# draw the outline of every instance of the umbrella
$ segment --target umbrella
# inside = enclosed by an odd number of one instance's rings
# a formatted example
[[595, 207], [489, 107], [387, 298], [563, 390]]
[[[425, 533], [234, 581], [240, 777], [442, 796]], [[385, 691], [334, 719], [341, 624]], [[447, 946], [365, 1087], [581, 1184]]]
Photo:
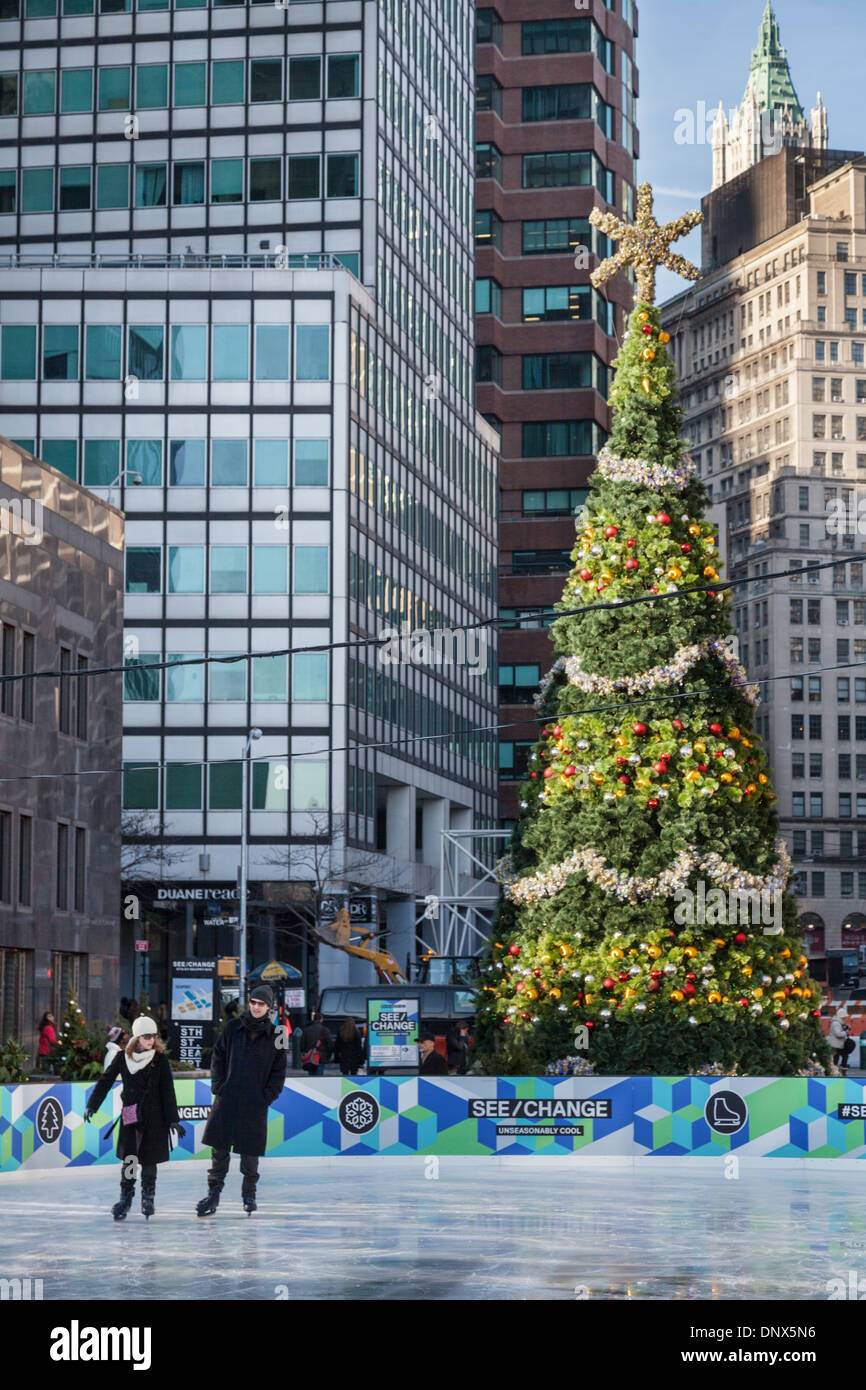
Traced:
[[249, 982], [284, 984], [288, 982], [300, 982], [302, 978], [301, 972], [289, 964], [277, 960], [273, 960], [265, 964], [257, 967], [249, 973], [248, 978]]

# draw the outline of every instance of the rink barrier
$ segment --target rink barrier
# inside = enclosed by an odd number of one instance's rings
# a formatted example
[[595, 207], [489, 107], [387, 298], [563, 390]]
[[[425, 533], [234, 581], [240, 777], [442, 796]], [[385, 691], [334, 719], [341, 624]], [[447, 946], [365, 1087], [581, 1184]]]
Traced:
[[[767, 1158], [866, 1158], [866, 1081], [860, 1079], [645, 1077], [593, 1078], [425, 1077], [290, 1078], [268, 1114], [267, 1155], [309, 1157], [388, 1155], [517, 1155], [593, 1157], [713, 1157], [728, 1153]], [[120, 1111], [120, 1087], [115, 1085], [91, 1125], [82, 1118], [93, 1083], [0, 1085], [0, 1173], [117, 1163], [113, 1140], [106, 1132]], [[175, 1079], [175, 1090], [186, 1134], [172, 1154], [172, 1161], [210, 1158], [202, 1138], [212, 1099], [209, 1079]]]

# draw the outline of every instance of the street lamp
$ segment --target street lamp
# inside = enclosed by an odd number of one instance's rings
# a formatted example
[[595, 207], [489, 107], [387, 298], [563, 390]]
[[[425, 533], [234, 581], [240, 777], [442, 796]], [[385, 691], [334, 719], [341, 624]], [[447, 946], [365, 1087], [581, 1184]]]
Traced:
[[247, 969], [247, 877], [249, 790], [249, 767], [251, 743], [262, 738], [262, 729], [252, 728], [246, 739], [242, 764], [241, 851], [239, 894], [240, 901], [239, 908], [240, 957], [239, 966], [239, 1009], [243, 1007], [245, 1000], [245, 985]]
[[108, 486], [109, 502], [111, 504], [111, 492], [121, 481], [128, 473], [131, 477], [134, 485], [138, 486], [142, 485], [143, 481], [141, 474], [127, 468], [123, 468]]

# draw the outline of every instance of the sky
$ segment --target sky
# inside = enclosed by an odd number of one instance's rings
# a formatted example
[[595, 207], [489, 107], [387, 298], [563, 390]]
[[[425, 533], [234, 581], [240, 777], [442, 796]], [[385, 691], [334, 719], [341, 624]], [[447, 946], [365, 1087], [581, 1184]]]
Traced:
[[[742, 100], [766, 0], [639, 0], [639, 34], [636, 53], [640, 92], [637, 111], [641, 153], [637, 166], [638, 183], [649, 180], [654, 186], [657, 221], [667, 221], [700, 204], [712, 183], [712, 151], [698, 118], [701, 101], [707, 113], [717, 110], [720, 99], [726, 112]], [[863, 56], [866, 49], [866, 7], [861, 0], [772, 0], [800, 104], [808, 114], [820, 90], [829, 115], [830, 148], [866, 150], [866, 112], [863, 105]], [[685, 281], [664, 270], [658, 277], [657, 299], [659, 303], [685, 288]], [[673, 247], [700, 265], [700, 232], [699, 228]], [[676, 132], [684, 133], [685, 122], [676, 112], [691, 111], [696, 132], [695, 143], [677, 143]]]

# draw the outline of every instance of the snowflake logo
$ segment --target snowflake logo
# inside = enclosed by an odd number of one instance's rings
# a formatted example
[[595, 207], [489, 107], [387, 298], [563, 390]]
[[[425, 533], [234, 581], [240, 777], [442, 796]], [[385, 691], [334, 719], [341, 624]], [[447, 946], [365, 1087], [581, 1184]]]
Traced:
[[339, 1117], [342, 1127], [356, 1134], [365, 1134], [371, 1131], [379, 1121], [379, 1106], [375, 1098], [366, 1092], [357, 1091], [344, 1096], [339, 1107]]

